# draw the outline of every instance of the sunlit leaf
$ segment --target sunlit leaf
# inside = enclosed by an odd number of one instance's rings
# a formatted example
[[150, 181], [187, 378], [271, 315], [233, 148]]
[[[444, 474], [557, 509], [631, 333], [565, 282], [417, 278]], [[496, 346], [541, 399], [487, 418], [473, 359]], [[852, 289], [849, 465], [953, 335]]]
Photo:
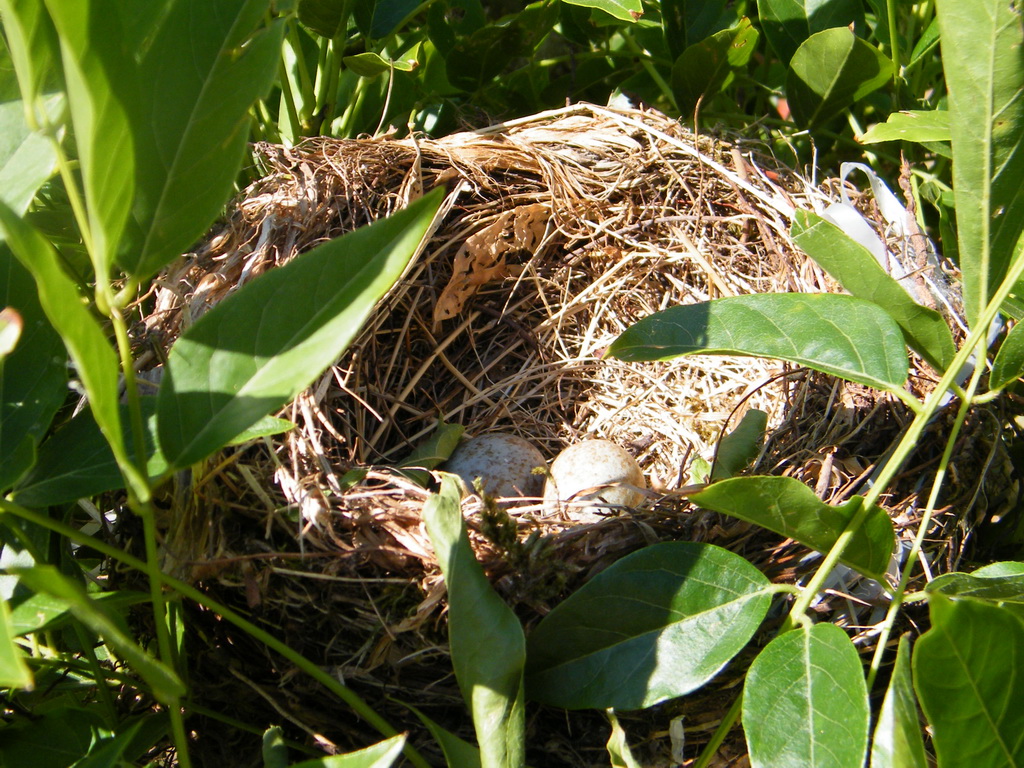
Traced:
[[622, 333], [608, 349], [608, 355], [627, 361], [666, 360], [689, 354], [738, 354], [783, 359], [856, 382], [883, 389], [894, 389], [902, 386], [907, 377], [908, 363], [903, 337], [898, 326], [883, 309], [870, 302], [844, 295], [793, 294], [746, 295], [669, 308], [641, 320]]
[[461, 510], [461, 485], [454, 476], [445, 476], [439, 493], [431, 496], [424, 506], [423, 517], [445, 579], [449, 604], [449, 640], [456, 679], [471, 711], [480, 749], [480, 763], [485, 768], [520, 768], [524, 766], [525, 720], [523, 689], [523, 669], [526, 656], [525, 641], [519, 620], [492, 588], [474, 554], [465, 527]]
[[971, 574], [954, 572], [940, 575], [926, 585], [926, 592], [937, 593], [963, 600], [976, 600], [999, 606], [1012, 612], [1024, 620], [1024, 570], [1015, 573], [1008, 569], [1017, 564], [1000, 563], [998, 568], [979, 569]]
[[1024, 31], [1019, 8], [1006, 0], [945, 0], [937, 5], [942, 44], [943, 71], [946, 79], [953, 154], [953, 180], [964, 305], [969, 324], [974, 324], [993, 291], [1003, 279], [1024, 224], [1024, 123], [1024, 63], [1020, 54], [1024, 41]]
[[788, 63], [800, 45], [812, 35], [831, 28], [846, 27], [863, 20], [862, 4], [857, 0], [757, 0], [758, 14], [761, 26], [771, 46], [784, 63]]
[[833, 624], [821, 623], [808, 628], [801, 627], [778, 636], [759, 654], [749, 669], [743, 691], [742, 716], [752, 768], [862, 768], [868, 741], [869, 708], [865, 680], [857, 650], [844, 631]]
[[121, 13], [111, 11], [110, 3], [99, 0], [44, 0], [60, 36], [65, 81], [81, 171], [91, 236], [90, 251], [98, 279], [106, 280], [131, 209], [134, 187], [134, 157], [132, 133], [124, 104], [114, 88], [114, 79], [134, 77], [133, 53], [123, 45], [125, 34], [121, 24]]
[[903, 331], [907, 344], [921, 355], [938, 371], [944, 371], [951, 363], [956, 351], [949, 327], [941, 314], [914, 301], [901, 284], [886, 272], [868, 249], [849, 237], [837, 226], [808, 211], [797, 210], [793, 218], [792, 235], [795, 242], [848, 291], [853, 295], [877, 304], [893, 318]]
[[923, 743], [921, 725], [912, 680], [909, 637], [905, 634], [900, 640], [888, 688], [876, 723], [871, 751], [870, 768], [927, 768], [927, 760]]
[[[56, 172], [57, 158], [52, 142], [39, 132], [31, 132], [25, 122], [22, 101], [0, 104], [0, 199], [18, 214], [24, 214], [39, 189]], [[41, 108], [55, 120], [63, 108], [64, 100], [60, 95], [47, 98], [41, 102]]]
[[944, 110], [933, 110], [927, 111], [910, 110], [891, 113], [885, 122], [876, 124], [857, 139], [861, 144], [869, 144], [888, 141], [902, 140], [920, 143], [943, 141], [950, 141], [951, 135], [948, 112]]
[[1000, 347], [993, 363], [989, 381], [989, 387], [994, 390], [1006, 387], [1024, 374], [1024, 323], [1018, 321], [1007, 335]]
[[[699, 506], [754, 523], [821, 552], [828, 552], [861, 508], [862, 498], [856, 496], [839, 507], [823, 503], [812, 490], [794, 478], [775, 476], [730, 478], [713, 484], [702, 491], [689, 495], [690, 500]], [[891, 519], [883, 508], [875, 506], [869, 512], [860, 526], [854, 531], [841, 559], [847, 565], [872, 578], [883, 579], [896, 541]]]
[[637, 21], [643, 14], [642, 0], [562, 0], [566, 3], [579, 6], [601, 10], [618, 19], [629, 22]]
[[126, 78], [121, 95], [129, 107], [134, 145], [136, 197], [129, 226], [130, 241], [117, 257], [122, 268], [143, 279], [194, 244], [219, 214], [231, 193], [245, 153], [251, 119], [249, 110], [255, 100], [267, 92], [277, 72], [284, 21], [279, 19], [264, 27], [270, 0], [180, 0], [174, 2], [152, 37], [139, 52], [136, 90]]
[[652, 545], [617, 561], [555, 607], [532, 631], [528, 640], [527, 691], [529, 698], [563, 708], [640, 709], [694, 690], [708, 682], [747, 643], [764, 618], [770, 602], [767, 579], [745, 559], [712, 545], [684, 542], [669, 542]]
[[413, 706], [405, 704], [427, 728], [431, 735], [441, 748], [448, 768], [480, 768], [480, 751], [473, 745], [457, 736], [444, 728]]
[[932, 730], [932, 740], [939, 766], [1024, 766], [1024, 661], [1024, 623], [1010, 611], [978, 600], [951, 599], [933, 591], [929, 601], [931, 628], [915, 644], [913, 658], [914, 682], [920, 703]]
[[789, 106], [797, 123], [808, 128], [815, 128], [823, 125], [892, 78], [892, 62], [866, 41], [858, 37], [849, 28], [841, 27], [817, 32], [802, 43], [793, 55], [786, 81], [786, 91]]
[[12, 627], [10, 611], [6, 600], [0, 599], [0, 687], [18, 689], [31, 689], [34, 683], [32, 674], [25, 660], [23, 653], [14, 642], [15, 633]]
[[441, 199], [439, 189], [390, 217], [326, 243], [251, 282], [214, 307], [180, 337], [172, 349], [158, 397], [159, 442], [170, 465], [183, 467], [204, 458], [265, 416], [291, 400], [335, 361], [357, 334], [365, 318], [405, 268], [425, 238]]
[[0, 13], [2, 13], [4, 38], [13, 63], [23, 99], [26, 114], [31, 114], [39, 124], [45, 121], [44, 115], [37, 112], [38, 101], [54, 68], [59, 65], [59, 45], [56, 31], [43, 3], [38, 0], [0, 0]]

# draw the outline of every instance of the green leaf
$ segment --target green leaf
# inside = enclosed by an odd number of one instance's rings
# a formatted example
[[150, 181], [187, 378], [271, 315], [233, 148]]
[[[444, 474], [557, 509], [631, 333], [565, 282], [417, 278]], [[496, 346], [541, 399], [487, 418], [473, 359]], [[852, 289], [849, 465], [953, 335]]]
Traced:
[[502, 72], [514, 59], [526, 55], [529, 51], [525, 33], [520, 24], [511, 24], [503, 26], [489, 25], [477, 30], [467, 38], [458, 40], [445, 60], [445, 70], [450, 85], [473, 94]]
[[980, 601], [996, 605], [1008, 609], [1024, 620], [1024, 572], [1012, 573], [1005, 573], [1001, 570], [993, 570], [979, 569], [972, 574], [960, 573], [949, 573], [938, 576], [925, 587], [929, 594], [936, 593], [963, 600], [967, 599]]
[[950, 329], [940, 313], [919, 304], [910, 296], [900, 283], [886, 272], [868, 249], [849, 237], [837, 226], [808, 211], [796, 210], [791, 229], [794, 242], [854, 296], [875, 303], [889, 314], [901, 328], [907, 344], [916, 351], [938, 371], [945, 371], [951, 363], [956, 351]]
[[600, 10], [619, 20], [630, 22], [636, 22], [643, 14], [642, 0], [562, 0], [568, 4]]
[[0, 729], [0, 753], [6, 766], [30, 766], [34, 768], [66, 768], [88, 753], [90, 746], [97, 738], [110, 734], [104, 727], [103, 719], [98, 712], [75, 707], [53, 707], [42, 713], [29, 722]]
[[[862, 498], [857, 495], [841, 506], [828, 505], [821, 501], [810, 488], [794, 478], [769, 476], [730, 478], [713, 484], [702, 491], [689, 495], [690, 500], [697, 505], [756, 524], [799, 542], [820, 552], [828, 552], [861, 508]], [[895, 542], [894, 526], [885, 510], [876, 506], [871, 509], [863, 523], [854, 532], [841, 559], [844, 564], [875, 580], [882, 580], [890, 561]]]
[[1017, 322], [1006, 336], [995, 357], [989, 379], [989, 389], [996, 390], [1004, 388], [1019, 378], [1024, 374], [1024, 323]]
[[[32, 593], [22, 599], [17, 593], [10, 601], [11, 613], [11, 629], [15, 635], [20, 636], [39, 631], [52, 631], [65, 625], [71, 616], [67, 602], [47, 593]], [[94, 594], [90, 596], [94, 603], [101, 606], [109, 615], [114, 616], [124, 612], [129, 607], [148, 602], [150, 597], [148, 593], [129, 590], [119, 590], [115, 592]]]
[[87, 392], [92, 413], [121, 466], [132, 472], [123, 441], [118, 406], [118, 359], [101, 328], [88, 309], [75, 284], [62, 269], [59, 258], [52, 245], [33, 228], [15, 215], [7, 206], [0, 202], [0, 223], [13, 253], [33, 275], [41, 305], [54, 329], [59, 333], [70, 354]]
[[758, 13], [761, 26], [770, 44], [784, 64], [790, 61], [801, 44], [814, 34], [831, 28], [846, 27], [863, 19], [862, 5], [857, 0], [758, 0]]
[[626, 330], [609, 347], [607, 354], [628, 361], [666, 360], [689, 354], [737, 354], [783, 359], [846, 379], [881, 389], [900, 388], [907, 378], [908, 362], [901, 330], [883, 309], [869, 302], [845, 295], [795, 294], [760, 294], [725, 298], [689, 305], [672, 307], [643, 319]]
[[120, 729], [116, 735], [106, 738], [94, 739], [87, 754], [75, 762], [72, 768], [107, 768], [124, 764], [124, 754], [131, 746], [142, 725], [141, 719], [125, 728]]
[[672, 87], [680, 110], [684, 113], [692, 112], [700, 99], [707, 101], [726, 87], [734, 79], [736, 71], [745, 67], [756, 50], [759, 34], [747, 18], [743, 17], [735, 28], [719, 32], [687, 48], [676, 60], [672, 68]]
[[378, 301], [401, 274], [425, 238], [440, 203], [442, 191], [438, 189], [389, 218], [335, 239], [256, 279], [218, 304], [182, 335], [173, 347], [158, 397], [159, 440], [170, 466], [183, 467], [203, 459], [263, 417], [293, 399], [344, 351]]
[[735, 15], [724, 0], [661, 0], [661, 11], [665, 39], [674, 60], [688, 47], [729, 26], [735, 19]]
[[842, 629], [832, 624], [820, 623], [807, 628], [801, 627], [778, 636], [760, 653], [749, 669], [743, 691], [742, 716], [752, 768], [862, 768], [867, 747], [869, 712], [866, 684], [857, 650]]
[[900, 140], [922, 143], [929, 142], [950, 141], [951, 137], [949, 114], [946, 110], [909, 110], [891, 113], [885, 122], [876, 124], [857, 139], [863, 144]]
[[10, 610], [7, 600], [0, 600], [0, 687], [18, 689], [31, 689], [34, 684], [32, 673], [25, 661], [23, 654], [14, 641], [16, 634], [13, 629]]
[[802, 43], [792, 58], [786, 80], [786, 92], [793, 117], [799, 125], [810, 128], [820, 127], [892, 78], [892, 62], [866, 41], [857, 37], [850, 29], [843, 27], [817, 32]]
[[633, 755], [628, 745], [627, 736], [614, 711], [610, 708], [606, 713], [612, 728], [606, 747], [610, 758], [611, 768], [641, 768], [640, 764]]
[[410, 16], [417, 11], [420, 5], [420, 0], [360, 0], [353, 5], [353, 13], [359, 27], [363, 34], [372, 39], [381, 39], [390, 35], [401, 27]]
[[[24, 109], [21, 101], [0, 104], [0, 199], [19, 215], [23, 215], [39, 189], [55, 172], [57, 165], [56, 154], [52, 143], [42, 133], [30, 131], [24, 120]], [[41, 108], [55, 119], [63, 107], [64, 100], [60, 95], [44, 99]]]
[[17, 571], [19, 578], [30, 588], [37, 592], [44, 592], [65, 601], [69, 609], [76, 618], [103, 638], [124, 661], [152, 687], [154, 696], [165, 704], [172, 704], [185, 693], [185, 687], [175, 673], [161, 662], [150, 656], [127, 635], [116, 624], [81, 587], [62, 574], [54, 566], [37, 566]]
[[271, 0], [177, 0], [140, 52], [136, 78], [125, 78], [120, 96], [129, 107], [134, 145], [136, 199], [129, 227], [129, 241], [118, 256], [121, 267], [138, 278], [148, 277], [195, 243], [220, 213], [232, 190], [246, 151], [253, 103], [267, 92], [277, 72], [284, 22], [280, 19], [262, 27]]
[[47, 430], [54, 415], [67, 394], [66, 354], [60, 338], [47, 321], [37, 296], [35, 283], [26, 269], [13, 257], [5, 244], [0, 243], [0, 306], [12, 306], [21, 317], [21, 330], [19, 343], [0, 365], [0, 489], [7, 489], [28, 469], [35, 454], [34, 447]]
[[113, 79], [130, 77], [134, 70], [131, 54], [122, 43], [125, 36], [121, 23], [121, 13], [111, 11], [110, 3], [99, 0], [45, 0], [60, 38], [64, 74], [86, 202], [91, 240], [86, 241], [98, 280], [106, 282], [128, 217], [134, 192], [132, 134], [124, 104], [115, 91]]
[[362, 77], [372, 78], [389, 71], [393, 68], [400, 71], [412, 71], [417, 65], [416, 60], [393, 60], [385, 59], [374, 52], [365, 52], [357, 55], [343, 57], [342, 61], [345, 67]]
[[402, 461], [396, 467], [405, 470], [403, 474], [423, 486], [427, 486], [431, 480], [430, 474], [427, 470], [435, 469], [448, 460], [460, 441], [465, 430], [464, 425], [447, 423], [441, 419], [438, 424], [436, 430], [428, 439], [421, 443]]
[[971, 574], [975, 577], [998, 577], [1007, 576], [1024, 575], [1024, 562], [1008, 561], [1002, 561], [989, 564], [978, 569]]
[[4, 37], [14, 65], [26, 112], [32, 114], [37, 124], [42, 124], [47, 119], [43, 113], [37, 113], [38, 101], [59, 56], [59, 45], [56, 31], [43, 3], [38, 0], [0, 0]]
[[927, 768], [928, 764], [924, 748], [916, 699], [912, 682], [909, 636], [905, 634], [900, 640], [890, 681], [875, 728], [871, 751], [870, 768]]
[[447, 730], [431, 719], [415, 707], [402, 703], [407, 707], [423, 722], [433, 738], [440, 746], [445, 757], [446, 765], [450, 768], [480, 768], [480, 750], [476, 747]]
[[741, 473], [758, 455], [767, 425], [768, 413], [756, 409], [749, 409], [735, 429], [722, 438], [716, 451], [715, 462], [711, 476], [711, 481], [726, 479]]
[[551, 611], [529, 635], [527, 650], [527, 691], [529, 698], [567, 709], [594, 708], [639, 709], [691, 692], [711, 680], [748, 642], [764, 618], [770, 603], [767, 579], [748, 561], [717, 546], [687, 542], [657, 543], [625, 557], [603, 571]]
[[932, 739], [939, 766], [1024, 766], [1024, 642], [1024, 624], [1008, 610], [976, 600], [952, 600], [938, 593], [931, 593], [929, 603], [932, 628], [916, 642], [913, 658], [914, 681], [920, 703], [932, 728]]
[[242, 445], [260, 438], [282, 434], [295, 428], [295, 423], [289, 420], [271, 416], [265, 416], [226, 443], [231, 446]]
[[264, 768], [288, 768], [289, 762], [288, 749], [283, 736], [283, 729], [279, 726], [274, 726], [264, 731], [262, 742], [262, 756]]
[[481, 753], [480, 761], [483, 768], [513, 768], [524, 766], [525, 713], [523, 695], [523, 668], [526, 656], [525, 642], [518, 618], [493, 590], [474, 554], [466, 532], [461, 510], [461, 485], [455, 476], [445, 476], [439, 493], [431, 496], [424, 506], [423, 517], [445, 579], [449, 602], [449, 639], [456, 678], [471, 711]]
[[[84, 411], [47, 439], [40, 448], [35, 466], [19, 483], [13, 494], [14, 501], [24, 506], [40, 508], [94, 496], [104, 492], [124, 488], [125, 482], [120, 469], [106, 440], [89, 411]], [[167, 471], [167, 463], [158, 449], [156, 441], [156, 397], [144, 396], [140, 400], [144, 423], [144, 441], [147, 476], [154, 481]], [[128, 407], [124, 404], [120, 409], [127, 454], [135, 464], [135, 445], [131, 433]]]
[[330, 39], [340, 37], [346, 33], [352, 0], [299, 0], [297, 11], [300, 22], [320, 36]]
[[395, 736], [359, 751], [308, 760], [293, 764], [292, 768], [389, 768], [400, 756], [405, 744], [406, 737], [403, 733]]
[[1024, 81], [1024, 66], [1020, 54], [1024, 39], [1019, 8], [1005, 0], [945, 0], [937, 5], [942, 44], [943, 70], [946, 78], [953, 153], [953, 179], [964, 304], [969, 325], [974, 325], [993, 291], [1003, 279], [1024, 224], [1024, 188], [1019, 181], [1024, 177], [1024, 99], [1020, 98]]

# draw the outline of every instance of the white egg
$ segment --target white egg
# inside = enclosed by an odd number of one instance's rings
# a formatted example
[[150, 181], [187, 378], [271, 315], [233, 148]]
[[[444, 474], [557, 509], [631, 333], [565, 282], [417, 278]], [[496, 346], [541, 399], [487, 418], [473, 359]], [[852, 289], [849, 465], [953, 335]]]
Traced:
[[[641, 469], [633, 457], [618, 445], [607, 440], [589, 439], [568, 447], [559, 454], [551, 465], [550, 472], [544, 488], [544, 503], [550, 509], [556, 507], [558, 502], [577, 501], [592, 501], [606, 505], [636, 507], [645, 497], [641, 491], [646, 485]], [[616, 483], [623, 484], [601, 488], [597, 487]], [[580, 493], [593, 488], [597, 489], [589, 493]]]
[[546, 461], [538, 449], [525, 439], [508, 433], [491, 433], [468, 439], [462, 442], [441, 469], [459, 476], [472, 492], [474, 480], [480, 477], [485, 491], [494, 497], [540, 496], [544, 476], [533, 473], [534, 468], [546, 466]]

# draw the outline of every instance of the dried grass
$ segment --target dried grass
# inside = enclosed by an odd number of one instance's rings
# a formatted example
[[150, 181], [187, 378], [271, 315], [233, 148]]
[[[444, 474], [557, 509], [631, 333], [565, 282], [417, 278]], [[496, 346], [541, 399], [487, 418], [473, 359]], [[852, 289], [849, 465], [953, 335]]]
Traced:
[[[435, 430], [439, 419], [462, 424], [470, 435], [501, 429], [530, 439], [549, 457], [585, 436], [612, 439], [638, 458], [652, 489], [638, 510], [610, 510], [606, 520], [578, 525], [569, 514], [542, 516], [537, 506], [517, 508], [518, 542], [500, 539], [474, 497], [464, 502], [475, 545], [491, 579], [529, 626], [593, 573], [642, 545], [665, 538], [715, 542], [749, 558], [775, 580], [797, 581], [812, 567], [803, 548], [743, 523], [691, 509], [681, 494], [697, 457], [712, 460], [718, 437], [752, 406], [769, 413], [769, 435], [755, 470], [798, 477], [832, 503], [856, 493], [910, 416], [890, 397], [768, 360], [697, 356], [670, 363], [632, 364], [601, 357], [611, 341], [636, 320], [667, 306], [753, 292], [834, 291], [837, 287], [789, 242], [789, 219], [795, 207], [820, 208], [827, 196], [747, 144], [694, 135], [658, 113], [579, 105], [441, 139], [311, 140], [291, 150], [261, 144], [265, 175], [242, 194], [222, 227], [162, 279], [146, 324], [149, 337], [167, 343], [218, 301], [257, 275], [324, 241], [392, 213], [426, 189], [446, 186], [448, 212], [422, 255], [390, 293], [346, 355], [283, 414], [299, 426], [284, 438], [226, 453], [194, 480], [189, 502], [174, 507], [165, 542], [170, 565], [235, 605], [241, 603], [274, 632], [337, 673], [389, 716], [408, 723], [408, 713], [386, 697], [393, 693], [467, 736], [467, 724], [445, 651], [443, 583], [419, 513], [427, 492], [389, 469]], [[349, 716], [317, 708], [319, 692], [212, 616], [192, 619], [208, 650], [196, 663], [196, 684], [210, 706], [244, 712], [249, 723], [267, 717], [264, 692], [283, 716], [327, 748], [365, 743], [368, 733]], [[736, 663], [706, 690], [633, 719], [630, 728], [648, 765], [667, 762], [667, 718], [686, 713], [690, 754], [709, 736], [745, 666]], [[541, 715], [531, 722], [532, 765], [600, 764], [604, 729], [586, 718]], [[869, 647], [882, 598], [844, 579], [816, 610], [853, 629], [861, 646]], [[938, 450], [924, 446], [887, 501], [899, 528], [914, 528], [917, 500]], [[934, 533], [933, 567], [955, 564], [970, 521], [952, 498]], [[989, 464], [1003, 462], [991, 425], [974, 423]], [[933, 374], [917, 365], [915, 386], [926, 392]], [[226, 649], [237, 673], [226, 686], [223, 671]], [[961, 455], [955, 466], [966, 469], [978, 461]]]

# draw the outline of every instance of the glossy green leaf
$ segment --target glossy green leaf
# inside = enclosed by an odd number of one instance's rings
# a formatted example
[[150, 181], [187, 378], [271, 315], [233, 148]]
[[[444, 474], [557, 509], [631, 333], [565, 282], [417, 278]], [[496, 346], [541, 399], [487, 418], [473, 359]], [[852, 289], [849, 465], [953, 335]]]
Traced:
[[746, 560], [716, 546], [687, 542], [658, 543], [620, 559], [567, 598], [540, 622], [528, 638], [527, 691], [529, 698], [563, 708], [639, 709], [691, 692], [711, 680], [748, 642], [761, 623], [771, 602], [767, 579]]
[[347, 30], [350, 12], [353, 4], [353, 0], [299, 0], [297, 11], [299, 20], [307, 27], [321, 36], [330, 39], [342, 36]]
[[[19, 483], [13, 494], [14, 501], [22, 506], [39, 508], [88, 498], [104, 492], [124, 488], [125, 484], [120, 469], [106, 440], [89, 411], [84, 411], [52, 435], [41, 445], [35, 466]], [[156, 398], [145, 396], [140, 399], [144, 422], [144, 441], [147, 475], [154, 480], [167, 471], [167, 464], [156, 444]], [[130, 429], [128, 408], [122, 404], [120, 408], [124, 442], [128, 456], [135, 462], [135, 448]]]
[[117, 624], [97, 605], [81, 587], [62, 574], [54, 566], [38, 566], [18, 571], [19, 578], [30, 588], [37, 592], [44, 592], [66, 602], [69, 609], [76, 618], [95, 632], [151, 686], [155, 697], [165, 703], [172, 703], [185, 693], [185, 687], [175, 673], [161, 662], [150, 656], [119, 628]]
[[48, 322], [38, 300], [35, 283], [26, 269], [14, 258], [5, 244], [0, 243], [0, 307], [12, 306], [22, 319], [19, 343], [0, 365], [0, 489], [7, 489], [28, 469], [35, 455], [35, 446], [49, 427], [51, 420], [67, 394], [66, 384], [67, 378], [66, 353], [60, 338]]
[[1020, 98], [1024, 82], [1024, 63], [1020, 54], [1024, 41], [1019, 7], [1005, 0], [945, 0], [937, 5], [942, 44], [942, 58], [947, 87], [953, 154], [953, 180], [964, 304], [969, 324], [974, 324], [993, 291], [1003, 279], [1024, 224], [1024, 141], [1024, 99]]
[[928, 764], [923, 742], [921, 726], [912, 679], [909, 636], [905, 634], [900, 640], [889, 686], [876, 722], [871, 751], [870, 768], [927, 768]]
[[14, 641], [16, 634], [13, 630], [9, 606], [6, 600], [0, 599], [0, 687], [18, 689], [31, 689], [34, 683], [32, 674], [26, 662], [23, 654]]
[[726, 28], [735, 21], [735, 15], [725, 0], [662, 0], [660, 5], [665, 39], [673, 59], [677, 58], [685, 49]]
[[711, 481], [726, 479], [739, 474], [749, 466], [759, 453], [767, 426], [768, 414], [757, 409], [750, 409], [744, 415], [737, 427], [721, 439], [716, 452], [714, 466], [711, 475]]
[[980, 569], [971, 574], [955, 572], [939, 575], [925, 587], [928, 594], [937, 593], [962, 600], [966, 599], [976, 600], [1000, 606], [1014, 613], [1024, 620], [1024, 572], [1013, 573], [1005, 571], [1007, 564], [992, 564], [1004, 566], [1002, 569]]
[[637, 21], [643, 14], [642, 0], [562, 0], [568, 4], [600, 10], [619, 20], [630, 22]]
[[814, 34], [831, 28], [846, 27], [863, 19], [862, 4], [857, 0], [758, 0], [758, 13], [761, 26], [770, 44], [784, 64], [788, 63], [802, 43]]
[[[42, 133], [30, 131], [24, 120], [24, 111], [22, 101], [0, 104], [0, 199], [19, 215], [24, 214], [39, 189], [56, 171], [57, 161], [53, 144]], [[41, 109], [56, 120], [65, 102], [61, 96], [53, 96], [41, 101]]]
[[474, 554], [466, 532], [461, 510], [461, 485], [455, 476], [445, 476], [439, 493], [432, 495], [424, 505], [423, 517], [445, 579], [449, 603], [449, 640], [455, 675], [472, 715], [480, 750], [480, 761], [483, 768], [524, 767], [525, 725], [523, 674], [526, 651], [522, 628], [517, 617], [492, 588]]
[[416, 65], [416, 61], [404, 60], [388, 60], [373, 52], [366, 52], [356, 55], [343, 57], [342, 61], [345, 66], [359, 76], [371, 78], [395, 69], [401, 71], [412, 71]]
[[726, 87], [735, 77], [735, 73], [745, 67], [756, 50], [759, 34], [747, 18], [743, 17], [735, 28], [719, 32], [687, 48], [676, 60], [672, 68], [672, 87], [680, 110], [685, 114], [693, 112], [699, 100], [707, 101]]
[[808, 627], [801, 627], [778, 636], [755, 659], [748, 672], [743, 692], [742, 717], [752, 768], [862, 768], [867, 748], [869, 716], [868, 696], [860, 659], [856, 649], [844, 631], [833, 624], [821, 623]]
[[870, 302], [844, 295], [795, 294], [761, 294], [724, 298], [696, 304], [672, 307], [643, 319], [626, 330], [609, 347], [607, 354], [626, 361], [666, 360], [689, 354], [737, 354], [783, 359], [849, 380], [882, 389], [900, 388], [907, 378], [908, 362], [901, 330], [883, 309]]
[[885, 122], [876, 124], [857, 139], [861, 144], [869, 144], [888, 141], [902, 140], [920, 143], [929, 142], [950, 141], [951, 135], [948, 112], [944, 110], [909, 110], [891, 113]]
[[0, 202], [0, 223], [12, 252], [32, 274], [36, 282], [40, 303], [54, 329], [60, 334], [86, 390], [93, 415], [122, 467], [129, 465], [123, 442], [118, 405], [118, 359], [103, 331], [85, 304], [74, 281], [64, 272], [57, 254], [52, 245], [37, 231], [15, 215], [6, 205]]
[[[856, 496], [839, 507], [823, 503], [812, 490], [794, 478], [770, 476], [755, 476], [723, 480], [689, 496], [690, 500], [697, 505], [759, 525], [823, 553], [829, 551], [860, 509], [863, 498]], [[876, 506], [871, 509], [863, 523], [854, 532], [841, 559], [843, 563], [870, 577], [881, 581], [889, 564], [895, 543], [895, 536], [892, 522], [884, 509]]]
[[941, 314], [916, 302], [899, 283], [886, 272], [868, 249], [849, 237], [837, 226], [808, 211], [796, 210], [791, 230], [794, 242], [854, 296], [875, 303], [889, 314], [901, 328], [907, 344], [916, 351], [938, 371], [945, 371], [951, 363], [956, 351], [950, 329]]
[[40, 125], [45, 119], [44, 115], [36, 112], [39, 98], [43, 92], [49, 76], [57, 65], [59, 54], [59, 44], [55, 29], [43, 3], [38, 0], [0, 0], [0, 12], [2, 16], [4, 36], [15, 70], [25, 107], [30, 110]]
[[345, 754], [328, 756], [304, 761], [292, 765], [292, 768], [389, 768], [398, 760], [405, 745], [406, 737], [403, 733], [361, 750]]
[[413, 706], [405, 704], [427, 728], [433, 738], [441, 748], [445, 758], [446, 764], [449, 768], [480, 768], [480, 750], [473, 745], [457, 736], [444, 728]]
[[920, 703], [932, 730], [932, 739], [939, 766], [1024, 766], [1024, 622], [1008, 610], [976, 600], [950, 599], [934, 591], [928, 600], [932, 627], [916, 642], [913, 657], [914, 682]]
[[999, 562], [991, 563], [978, 569], [971, 574], [975, 577], [984, 577], [988, 578], [995, 577], [1024, 575], [1024, 562], [1012, 561], [1001, 561]]
[[129, 107], [134, 145], [136, 195], [129, 228], [129, 241], [118, 256], [120, 265], [139, 279], [149, 276], [195, 243], [219, 215], [231, 192], [246, 151], [250, 122], [250, 106], [267, 92], [277, 72], [284, 21], [280, 19], [262, 27], [270, 0], [176, 0], [147, 44], [140, 50], [135, 89], [126, 77], [119, 95]]
[[293, 399], [342, 354], [378, 301], [401, 274], [425, 238], [440, 203], [442, 191], [438, 189], [393, 216], [326, 243], [251, 282], [214, 307], [180, 337], [172, 349], [158, 397], [159, 442], [169, 463], [181, 468], [208, 456], [263, 417]]
[[793, 55], [786, 80], [786, 92], [793, 117], [800, 126], [815, 128], [823, 125], [892, 78], [892, 62], [866, 41], [858, 37], [849, 28], [841, 27], [817, 32], [802, 43]]
[[123, 45], [125, 34], [121, 24], [121, 13], [111, 10], [110, 3], [100, 0], [44, 0], [60, 37], [65, 81], [86, 202], [91, 239], [90, 252], [98, 279], [106, 280], [131, 209], [134, 189], [134, 159], [132, 134], [124, 104], [115, 91], [113, 79], [130, 78], [133, 72], [132, 52]]
[[993, 363], [989, 381], [989, 387], [994, 390], [1004, 388], [1019, 378], [1024, 374], [1024, 323], [1017, 322], [1006, 336], [997, 353]]

